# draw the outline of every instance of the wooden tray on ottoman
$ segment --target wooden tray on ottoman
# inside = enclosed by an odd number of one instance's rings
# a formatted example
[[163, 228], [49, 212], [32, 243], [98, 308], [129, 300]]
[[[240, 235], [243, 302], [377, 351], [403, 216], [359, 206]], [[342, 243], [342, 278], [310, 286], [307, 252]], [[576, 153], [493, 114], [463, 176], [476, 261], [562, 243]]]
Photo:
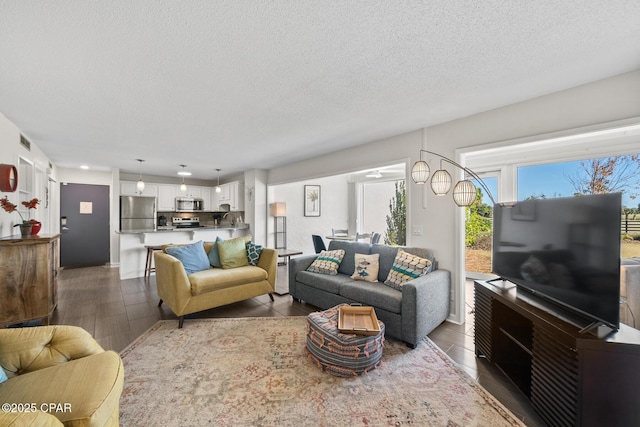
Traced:
[[342, 333], [373, 336], [380, 334], [380, 328], [374, 308], [369, 306], [345, 306], [339, 306], [338, 327], [339, 331]]

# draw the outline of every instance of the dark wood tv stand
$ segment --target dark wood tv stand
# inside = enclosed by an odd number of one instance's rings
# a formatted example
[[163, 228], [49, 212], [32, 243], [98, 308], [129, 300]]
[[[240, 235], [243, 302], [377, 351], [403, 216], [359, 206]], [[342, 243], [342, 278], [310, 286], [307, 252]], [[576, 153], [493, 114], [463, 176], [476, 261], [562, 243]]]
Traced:
[[553, 304], [540, 300], [533, 305], [518, 297], [518, 290], [514, 287], [503, 289], [483, 281], [474, 281], [475, 305], [475, 356], [483, 357], [500, 368], [529, 398], [542, 419], [551, 426], [640, 426], [640, 331], [620, 323], [619, 330], [602, 338], [586, 333], [579, 333], [580, 327], [565, 320], [566, 316]]

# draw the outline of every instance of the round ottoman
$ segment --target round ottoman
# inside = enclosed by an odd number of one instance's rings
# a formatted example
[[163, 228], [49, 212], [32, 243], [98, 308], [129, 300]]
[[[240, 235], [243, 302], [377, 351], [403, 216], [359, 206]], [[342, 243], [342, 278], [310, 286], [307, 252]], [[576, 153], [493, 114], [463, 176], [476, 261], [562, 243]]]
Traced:
[[380, 362], [382, 356], [384, 343], [384, 323], [379, 321], [380, 331], [377, 335], [371, 336], [340, 333], [338, 329], [338, 306], [322, 311], [309, 314], [307, 318], [307, 334], [306, 349], [307, 356], [326, 372], [341, 377], [351, 377], [363, 374], [375, 368]]

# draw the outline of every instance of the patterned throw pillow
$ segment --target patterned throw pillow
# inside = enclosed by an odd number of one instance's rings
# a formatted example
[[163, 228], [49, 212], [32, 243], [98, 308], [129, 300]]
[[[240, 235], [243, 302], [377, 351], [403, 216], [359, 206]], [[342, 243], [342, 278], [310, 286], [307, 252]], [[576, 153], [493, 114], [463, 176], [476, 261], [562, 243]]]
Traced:
[[404, 283], [426, 274], [431, 271], [432, 267], [431, 261], [411, 254], [399, 248], [393, 264], [393, 265], [384, 284], [396, 289], [400, 290]]
[[246, 246], [246, 251], [249, 264], [253, 266], [256, 266], [263, 248], [261, 245], [258, 245], [251, 241], [249, 241]]
[[344, 256], [345, 251], [341, 249], [340, 250], [328, 251], [321, 251], [321, 252], [316, 259], [307, 270], [308, 271], [316, 273], [332, 275], [337, 275], [338, 268]]
[[371, 282], [378, 282], [377, 278], [379, 270], [379, 258], [380, 254], [360, 254], [356, 253], [354, 258], [355, 264], [355, 270], [351, 278], [355, 280], [359, 280]]

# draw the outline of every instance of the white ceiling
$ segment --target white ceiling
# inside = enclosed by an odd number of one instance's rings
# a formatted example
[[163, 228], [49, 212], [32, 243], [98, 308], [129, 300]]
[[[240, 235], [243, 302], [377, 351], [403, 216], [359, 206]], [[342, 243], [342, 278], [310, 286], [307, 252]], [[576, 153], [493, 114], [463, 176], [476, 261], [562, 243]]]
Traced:
[[146, 160], [141, 169], [144, 174], [174, 176], [184, 163], [197, 179], [216, 179], [215, 168], [221, 168], [223, 176], [254, 168], [269, 168], [481, 112], [640, 68], [640, 3], [636, 0], [578, 1], [552, 0], [429, 1], [333, 0], [262, 1], [252, 0], [126, 0], [84, 1], [0, 0], [0, 110], [58, 166], [75, 168], [85, 163], [95, 169], [119, 168], [124, 172], [139, 173], [138, 157]]

